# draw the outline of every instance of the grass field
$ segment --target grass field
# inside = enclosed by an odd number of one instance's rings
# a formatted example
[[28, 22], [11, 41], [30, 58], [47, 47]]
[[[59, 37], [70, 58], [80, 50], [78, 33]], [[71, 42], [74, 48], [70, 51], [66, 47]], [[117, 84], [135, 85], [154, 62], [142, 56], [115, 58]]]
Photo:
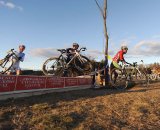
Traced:
[[147, 87], [141, 85], [137, 85], [130, 89], [125, 91], [112, 90], [106, 89], [95, 89], [97, 90], [90, 89], [59, 93], [53, 93], [44, 95], [18, 99], [14, 100], [12, 99], [5, 101], [0, 101], [0, 130], [13, 130], [11, 129], [26, 130], [30, 129], [33, 130], [68, 130], [72, 129], [77, 130], [103, 130], [112, 129], [133, 130], [140, 129], [144, 130], [148, 129], [153, 130], [160, 130], [160, 83], [155, 83]]

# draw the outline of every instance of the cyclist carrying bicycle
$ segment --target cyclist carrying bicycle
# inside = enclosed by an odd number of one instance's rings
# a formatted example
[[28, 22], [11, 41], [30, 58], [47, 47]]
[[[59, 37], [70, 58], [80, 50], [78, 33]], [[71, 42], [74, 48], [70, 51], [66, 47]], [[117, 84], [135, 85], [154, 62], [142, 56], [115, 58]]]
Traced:
[[12, 57], [13, 58], [13, 62], [14, 62], [11, 68], [8, 73], [8, 75], [12, 74], [12, 73], [16, 72], [16, 75], [20, 75], [21, 73], [20, 62], [23, 62], [24, 61], [25, 53], [22, 52], [25, 50], [25, 47], [26, 49], [25, 45], [19, 45], [19, 51], [17, 52], [18, 51], [13, 52], [17, 55]]
[[115, 68], [117, 68], [122, 69], [120, 65], [118, 64], [120, 61], [124, 64], [131, 64], [127, 62], [126, 62], [124, 58], [124, 54], [126, 54], [128, 50], [128, 47], [126, 46], [121, 46], [121, 50], [116, 54], [112, 60], [110, 67], [110, 71], [111, 71]]
[[72, 57], [78, 49], [79, 48], [79, 44], [77, 43], [73, 43], [72, 46], [74, 47], [70, 48], [67, 48], [66, 51], [67, 58], [66, 62], [68, 63], [72, 58]]

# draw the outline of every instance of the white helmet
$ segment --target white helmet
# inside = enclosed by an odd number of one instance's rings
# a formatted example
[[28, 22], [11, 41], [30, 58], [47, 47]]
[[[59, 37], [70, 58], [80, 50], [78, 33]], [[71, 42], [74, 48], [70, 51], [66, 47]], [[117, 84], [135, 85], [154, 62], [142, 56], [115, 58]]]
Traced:
[[128, 47], [126, 46], [121, 46], [121, 50], [128, 50]]

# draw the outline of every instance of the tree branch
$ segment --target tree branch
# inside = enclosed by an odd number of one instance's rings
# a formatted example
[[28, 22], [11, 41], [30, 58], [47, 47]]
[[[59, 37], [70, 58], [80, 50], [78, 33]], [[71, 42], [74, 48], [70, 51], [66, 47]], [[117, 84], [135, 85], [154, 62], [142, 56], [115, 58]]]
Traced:
[[95, 0], [96, 3], [100, 11], [103, 18], [105, 18], [104, 15], [103, 11], [98, 2], [96, 1], [98, 0]]

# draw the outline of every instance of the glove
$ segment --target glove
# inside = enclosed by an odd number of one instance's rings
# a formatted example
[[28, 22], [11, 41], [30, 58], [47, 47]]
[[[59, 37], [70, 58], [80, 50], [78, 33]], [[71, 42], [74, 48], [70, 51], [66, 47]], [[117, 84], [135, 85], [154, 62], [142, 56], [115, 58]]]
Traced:
[[18, 60], [21, 60], [22, 58], [23, 57], [18, 57]]

